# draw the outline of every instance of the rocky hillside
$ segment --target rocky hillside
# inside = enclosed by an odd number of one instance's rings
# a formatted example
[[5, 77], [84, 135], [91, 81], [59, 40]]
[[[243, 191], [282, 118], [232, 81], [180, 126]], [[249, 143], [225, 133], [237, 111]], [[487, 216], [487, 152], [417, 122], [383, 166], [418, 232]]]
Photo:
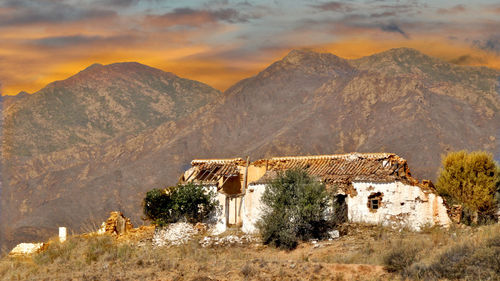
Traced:
[[[187, 86], [176, 92], [154, 90], [158, 84], [147, 79], [153, 74], [161, 73], [155, 81], [168, 81], [181, 78], [136, 64], [129, 67], [136, 71], [110, 70], [124, 65], [93, 66], [72, 78], [52, 84], [40, 92], [15, 102], [7, 108], [6, 120], [22, 112], [30, 112], [31, 119], [20, 118], [3, 132], [9, 134], [8, 164], [4, 166], [4, 183], [1, 201], [2, 236], [4, 244], [53, 236], [58, 225], [65, 225], [77, 231], [94, 222], [100, 222], [110, 210], [121, 210], [137, 224], [141, 216], [141, 200], [146, 190], [174, 183], [192, 158], [249, 156], [253, 159], [266, 156], [382, 151], [394, 152], [407, 159], [416, 178], [435, 178], [441, 154], [458, 149], [484, 149], [498, 154], [500, 133], [500, 108], [499, 71], [484, 68], [456, 66], [425, 55], [411, 49], [395, 49], [358, 60], [346, 60], [333, 55], [306, 51], [293, 51], [255, 76], [239, 82], [222, 94], [202, 84], [186, 80]], [[119, 79], [108, 81], [108, 74], [84, 75], [96, 68], [109, 70]], [[70, 91], [79, 103], [65, 102], [63, 97], [69, 87], [76, 90]], [[86, 89], [86, 84], [97, 88], [92, 93], [108, 92], [101, 99], [99, 94], [78, 94]], [[60, 105], [56, 111], [43, 112], [53, 104]], [[38, 120], [45, 120], [38, 130]], [[46, 100], [47, 93], [56, 97]], [[122, 90], [114, 91], [116, 84]], [[64, 114], [74, 114], [66, 119]]]
[[109, 65], [95, 64], [66, 80], [54, 82], [32, 95], [24, 95], [13, 102], [9, 102], [5, 110], [4, 137], [4, 150], [17, 156], [29, 156], [52, 152], [83, 144], [98, 144], [110, 139], [121, 136], [129, 136], [169, 121], [184, 117], [219, 96], [220, 92], [202, 83], [178, 77], [169, 73], [137, 63], [116, 63]]

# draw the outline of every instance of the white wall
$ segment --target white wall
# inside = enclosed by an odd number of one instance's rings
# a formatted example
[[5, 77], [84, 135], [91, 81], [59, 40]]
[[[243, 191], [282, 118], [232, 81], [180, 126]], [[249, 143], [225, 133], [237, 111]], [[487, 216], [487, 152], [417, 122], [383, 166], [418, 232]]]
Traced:
[[[448, 226], [451, 222], [447, 214], [442, 198], [436, 194], [429, 192], [424, 192], [420, 187], [416, 186], [407, 185], [400, 182], [382, 183], [361, 182], [354, 182], [353, 186], [357, 193], [355, 196], [348, 195], [346, 199], [348, 210], [348, 220], [354, 222], [363, 222], [377, 224], [406, 226], [414, 230], [418, 230], [425, 225], [437, 225]], [[368, 198], [371, 194], [379, 192], [383, 194], [379, 209], [375, 211], [370, 209], [368, 205]]]
[[247, 188], [246, 193], [243, 199], [243, 209], [241, 214], [242, 222], [242, 231], [246, 233], [257, 233], [256, 223], [260, 218], [262, 214], [262, 207], [260, 199], [265, 190], [266, 185], [262, 184], [256, 185], [251, 185]]
[[217, 187], [215, 186], [206, 186], [207, 190], [212, 191], [216, 193], [216, 201], [218, 202], [218, 206], [216, 212], [211, 216], [207, 222], [208, 223], [214, 225], [214, 228], [212, 229], [212, 233], [216, 235], [222, 233], [227, 230], [226, 229], [226, 223], [225, 214], [226, 212], [225, 207], [225, 203], [226, 197], [224, 194], [217, 192]]
[[[400, 182], [383, 183], [361, 182], [354, 182], [353, 186], [357, 193], [356, 196], [347, 195], [346, 201], [348, 208], [348, 220], [354, 222], [362, 222], [394, 226], [406, 226], [414, 230], [419, 230], [422, 226], [429, 225], [434, 225], [449, 226], [451, 222], [448, 216], [446, 208], [441, 197], [436, 194], [429, 192], [425, 192], [418, 187], [404, 184]], [[243, 199], [241, 215], [242, 225], [242, 231], [246, 233], [257, 233], [256, 223], [260, 218], [262, 214], [262, 204], [260, 200], [266, 188], [265, 184], [249, 185]], [[379, 192], [383, 194], [379, 209], [376, 211], [370, 211], [368, 204], [368, 198], [371, 194]], [[222, 213], [216, 228], [220, 233], [226, 230], [225, 219], [224, 215], [225, 195], [218, 193], [218, 199], [222, 207]]]

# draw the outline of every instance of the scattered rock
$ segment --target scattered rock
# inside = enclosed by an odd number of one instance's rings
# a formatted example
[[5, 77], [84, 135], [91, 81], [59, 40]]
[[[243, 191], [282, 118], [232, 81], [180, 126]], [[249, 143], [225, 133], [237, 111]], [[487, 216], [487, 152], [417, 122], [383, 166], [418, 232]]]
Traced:
[[198, 233], [197, 229], [192, 225], [188, 223], [173, 223], [164, 228], [160, 228], [155, 231], [153, 238], [153, 245], [159, 247], [171, 245], [180, 245], [185, 243], [191, 240], [192, 236]]
[[199, 223], [196, 223], [194, 227], [197, 231], [199, 233], [205, 233], [208, 229], [208, 228], [207, 224], [202, 223], [198, 222]]
[[42, 251], [45, 245], [44, 243], [20, 243], [8, 254], [11, 256], [17, 256], [30, 255]]
[[328, 232], [329, 238], [330, 239], [335, 239], [340, 237], [340, 233], [339, 230], [333, 230]]
[[200, 245], [203, 247], [226, 246], [249, 244], [253, 242], [257, 242], [257, 239], [255, 237], [248, 235], [239, 236], [233, 235], [230, 235], [226, 236], [206, 236], [200, 241]]

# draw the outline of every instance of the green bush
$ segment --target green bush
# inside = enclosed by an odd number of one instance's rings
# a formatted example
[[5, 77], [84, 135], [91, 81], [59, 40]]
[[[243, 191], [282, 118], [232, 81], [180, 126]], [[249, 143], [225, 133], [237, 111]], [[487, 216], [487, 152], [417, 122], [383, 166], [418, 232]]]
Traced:
[[494, 214], [498, 207], [496, 195], [500, 187], [500, 168], [495, 162], [492, 155], [490, 153], [479, 151], [469, 153], [465, 151], [460, 151], [456, 152], [452, 152], [445, 156], [442, 161], [442, 166], [438, 180], [437, 185], [438, 192], [452, 204], [460, 204], [464, 206], [464, 218], [463, 222], [467, 224], [479, 224], [488, 222], [494, 218]]
[[287, 249], [292, 249], [296, 247], [299, 241], [304, 241], [313, 238], [324, 238], [332, 226], [332, 221], [327, 218], [327, 213], [330, 197], [324, 185], [311, 177], [304, 170], [288, 170], [283, 173], [280, 173], [277, 178], [270, 182], [262, 196], [261, 201], [263, 205], [263, 214], [257, 225], [259, 229], [264, 243], [272, 245], [276, 247]]
[[202, 221], [207, 218], [212, 212], [216, 210], [218, 202], [215, 199], [216, 194], [212, 191], [208, 191], [201, 185], [190, 183], [184, 185], [179, 185], [174, 187], [170, 187], [166, 189], [154, 189], [146, 193], [143, 204], [143, 208], [145, 216], [156, 224], [161, 226], [166, 224], [183, 220], [189, 222], [193, 223]]

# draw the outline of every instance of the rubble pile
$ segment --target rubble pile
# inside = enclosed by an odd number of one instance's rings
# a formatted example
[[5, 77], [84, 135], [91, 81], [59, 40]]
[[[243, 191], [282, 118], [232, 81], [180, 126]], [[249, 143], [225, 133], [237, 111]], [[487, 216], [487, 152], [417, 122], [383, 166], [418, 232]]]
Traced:
[[249, 244], [253, 242], [258, 242], [258, 239], [252, 236], [248, 235], [239, 236], [233, 235], [230, 235], [226, 236], [207, 236], [200, 240], [200, 245], [203, 247], [227, 246], [241, 245], [245, 244]]
[[131, 229], [124, 235], [120, 235], [116, 237], [118, 242], [124, 243], [128, 243], [132, 245], [136, 244], [140, 244], [142, 245], [146, 243], [148, 241], [150, 242], [154, 234], [155, 228], [155, 226], [139, 226], [141, 227]]
[[192, 239], [192, 236], [198, 233], [198, 230], [190, 224], [181, 222], [182, 223], [175, 223], [171, 224], [164, 228], [158, 228], [155, 232], [153, 238], [153, 246], [160, 247], [172, 245], [180, 245], [185, 243]]
[[132, 229], [133, 229], [133, 226], [129, 218], [125, 217], [122, 212], [119, 212], [115, 211], [110, 213], [110, 217], [102, 224], [101, 228], [98, 232], [99, 234], [103, 234], [105, 233], [113, 235], [113, 234], [120, 235], [124, 234], [128, 232]]
[[14, 249], [13, 248], [9, 254], [11, 256], [19, 256], [30, 255], [42, 251], [46, 245], [43, 243], [20, 243]]

